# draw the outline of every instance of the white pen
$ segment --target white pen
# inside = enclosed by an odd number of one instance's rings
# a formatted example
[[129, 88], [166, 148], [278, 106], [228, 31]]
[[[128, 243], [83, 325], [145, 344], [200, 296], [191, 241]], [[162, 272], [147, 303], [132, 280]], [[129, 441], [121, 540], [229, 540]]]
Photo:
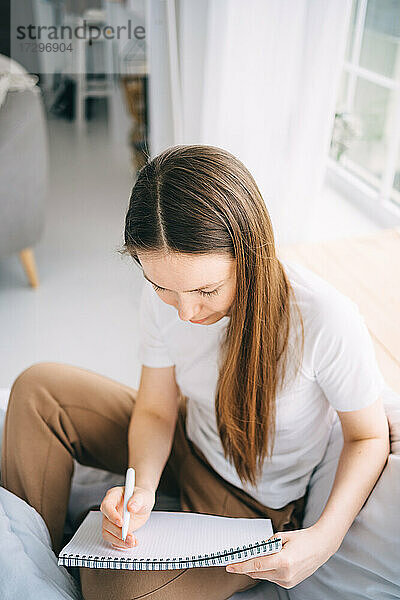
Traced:
[[132, 496], [134, 490], [135, 484], [135, 469], [131, 467], [127, 469], [125, 482], [124, 499], [123, 515], [122, 534], [122, 540], [125, 541], [127, 536], [130, 520], [130, 513], [127, 508], [128, 501]]

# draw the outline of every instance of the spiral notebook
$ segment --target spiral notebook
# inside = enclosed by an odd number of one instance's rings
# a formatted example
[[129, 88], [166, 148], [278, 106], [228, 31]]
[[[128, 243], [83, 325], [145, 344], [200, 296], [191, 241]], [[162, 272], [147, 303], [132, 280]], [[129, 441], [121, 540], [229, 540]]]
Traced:
[[267, 540], [273, 535], [272, 524], [270, 519], [233, 518], [186, 512], [153, 511], [146, 523], [135, 532], [138, 543], [136, 547], [125, 550], [115, 549], [102, 539], [102, 512], [91, 510], [71, 540], [61, 551], [58, 561], [58, 565], [97, 568], [140, 570], [162, 570], [214, 566], [222, 566], [281, 551], [282, 545], [281, 539]]

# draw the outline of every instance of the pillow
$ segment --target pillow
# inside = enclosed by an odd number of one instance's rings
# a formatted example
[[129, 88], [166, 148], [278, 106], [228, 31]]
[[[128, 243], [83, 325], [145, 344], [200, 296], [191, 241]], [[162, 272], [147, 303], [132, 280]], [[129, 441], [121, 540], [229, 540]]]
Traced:
[[237, 592], [231, 596], [228, 600], [289, 600], [289, 591], [273, 583], [264, 580], [248, 590]]
[[[398, 516], [400, 496], [400, 397], [391, 390], [387, 389], [382, 394], [389, 423], [391, 439], [391, 453], [388, 458], [388, 463], [370, 495], [345, 537], [339, 550], [311, 576], [288, 591], [290, 600], [333, 600], [339, 598], [353, 600], [400, 599], [400, 520]], [[337, 417], [331, 433], [331, 436], [325, 456], [316, 469], [310, 481], [308, 498], [303, 526], [308, 527], [317, 521], [328, 499], [333, 483], [343, 440], [339, 418]]]
[[6, 411], [7, 410], [0, 407], [0, 457], [1, 455], [2, 437], [3, 433], [4, 423]]
[[37, 75], [33, 74], [29, 74], [25, 68], [14, 60], [4, 55], [0, 54], [0, 107], [1, 107], [7, 95], [7, 91], [14, 91], [30, 89], [36, 86], [39, 79]]
[[[375, 600], [382, 598], [393, 600], [400, 598], [400, 520], [397, 516], [400, 498], [400, 396], [386, 387], [383, 394], [384, 405], [390, 428], [391, 450], [387, 464], [377, 483], [362, 509], [347, 533], [339, 550], [311, 576], [296, 586], [288, 590], [267, 582], [261, 582], [253, 589], [233, 595], [231, 600], [261, 600], [265, 598], [276, 600], [335, 600], [339, 599], [354, 600]], [[311, 476], [303, 526], [308, 527], [317, 521], [328, 499], [332, 487], [343, 442], [340, 420], [336, 417], [324, 457]]]
[[[0, 388], [0, 458], [1, 456], [1, 449], [3, 430], [6, 411], [10, 392], [10, 388]], [[1, 480], [1, 472], [0, 474], [0, 482]], [[1, 54], [0, 57], [1, 59]]]
[[0, 486], [0, 582], [1, 598], [24, 598], [24, 600], [81, 600], [80, 592], [75, 581], [65, 568], [57, 566], [57, 556], [52, 552], [50, 537], [45, 523], [40, 515], [24, 501], [4, 488]]
[[400, 396], [391, 390], [387, 390], [384, 400], [386, 413], [389, 425], [391, 454], [400, 455]]

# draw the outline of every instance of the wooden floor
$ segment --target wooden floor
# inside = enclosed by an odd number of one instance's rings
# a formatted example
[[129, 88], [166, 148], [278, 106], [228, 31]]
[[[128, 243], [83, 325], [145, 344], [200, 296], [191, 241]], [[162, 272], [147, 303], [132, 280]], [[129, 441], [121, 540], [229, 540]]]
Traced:
[[309, 268], [331, 283], [356, 303], [364, 317], [374, 342], [377, 359], [383, 375], [388, 385], [400, 394], [400, 228], [384, 230], [376, 234], [311, 244], [299, 244], [282, 248], [279, 254], [283, 260], [298, 262]]

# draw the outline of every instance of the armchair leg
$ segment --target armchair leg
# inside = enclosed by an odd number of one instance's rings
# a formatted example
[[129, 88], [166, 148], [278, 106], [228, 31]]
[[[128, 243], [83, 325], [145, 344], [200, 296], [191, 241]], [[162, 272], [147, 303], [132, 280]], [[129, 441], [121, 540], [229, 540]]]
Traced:
[[37, 273], [35, 260], [33, 251], [30, 247], [20, 251], [19, 254], [20, 259], [28, 279], [30, 285], [34, 288], [38, 287], [39, 283]]

